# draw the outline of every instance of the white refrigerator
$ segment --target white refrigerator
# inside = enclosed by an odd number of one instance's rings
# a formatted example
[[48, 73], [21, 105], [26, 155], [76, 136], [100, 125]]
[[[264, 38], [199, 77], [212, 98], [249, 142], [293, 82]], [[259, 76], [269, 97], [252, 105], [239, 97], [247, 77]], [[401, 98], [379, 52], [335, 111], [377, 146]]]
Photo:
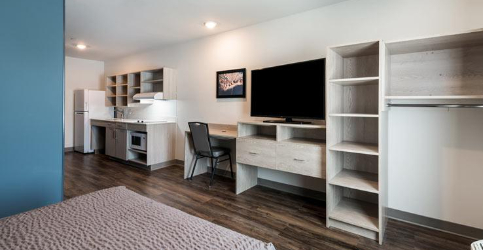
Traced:
[[105, 106], [105, 91], [91, 90], [83, 89], [83, 90], [74, 90], [74, 150], [83, 153], [92, 153], [93, 151], [91, 147], [91, 132], [90, 119], [98, 118], [99, 119], [105, 119], [113, 117], [113, 109]]

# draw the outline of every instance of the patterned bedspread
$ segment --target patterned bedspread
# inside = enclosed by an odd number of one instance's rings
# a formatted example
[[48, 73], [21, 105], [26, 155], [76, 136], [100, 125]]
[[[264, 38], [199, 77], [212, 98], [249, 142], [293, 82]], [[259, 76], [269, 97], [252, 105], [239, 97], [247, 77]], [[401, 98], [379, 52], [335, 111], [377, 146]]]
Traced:
[[201, 250], [208, 249], [275, 250], [274, 246], [241, 234], [188, 214], [135, 193], [123, 187], [117, 187], [107, 189], [70, 199], [58, 204], [44, 207], [24, 213], [0, 219], [0, 249], [32, 249], [55, 250], [86, 249], [110, 249], [114, 250], [135, 249], [154, 249], [158, 250], [179, 249]]

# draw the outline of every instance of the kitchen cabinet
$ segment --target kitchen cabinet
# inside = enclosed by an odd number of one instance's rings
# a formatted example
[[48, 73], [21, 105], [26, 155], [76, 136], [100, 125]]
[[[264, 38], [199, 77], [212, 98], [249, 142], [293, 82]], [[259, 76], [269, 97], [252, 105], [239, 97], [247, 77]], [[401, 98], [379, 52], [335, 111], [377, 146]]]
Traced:
[[113, 127], [109, 126], [106, 128], [105, 149], [105, 154], [109, 156], [124, 160], [127, 160], [127, 148], [128, 144], [127, 139], [127, 130], [123, 129], [117, 129]]
[[114, 157], [116, 156], [116, 141], [115, 137], [116, 129], [112, 127], [106, 127], [105, 146], [105, 154], [109, 156]]
[[[140, 123], [135, 120], [123, 119], [91, 119], [92, 142], [93, 140], [92, 148], [97, 152], [105, 152], [106, 155], [123, 161], [128, 164], [153, 170], [168, 166], [175, 164], [175, 155], [176, 123], [163, 121], [155, 122]], [[146, 134], [146, 138], [147, 142], [145, 151], [133, 148], [129, 148], [129, 140], [131, 132], [142, 133]]]
[[115, 157], [123, 160], [127, 160], [127, 148], [128, 146], [127, 133], [128, 135], [127, 130], [123, 129], [116, 129], [115, 132], [116, 143], [115, 148]]

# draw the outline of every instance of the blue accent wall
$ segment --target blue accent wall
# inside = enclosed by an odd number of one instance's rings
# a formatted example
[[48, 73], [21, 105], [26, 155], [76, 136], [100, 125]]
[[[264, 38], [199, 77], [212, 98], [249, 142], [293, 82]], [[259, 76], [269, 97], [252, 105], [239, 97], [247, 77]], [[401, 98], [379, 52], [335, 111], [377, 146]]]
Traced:
[[0, 7], [0, 160], [0, 218], [58, 202], [63, 199], [63, 125], [64, 73], [64, 0], [0, 0]]

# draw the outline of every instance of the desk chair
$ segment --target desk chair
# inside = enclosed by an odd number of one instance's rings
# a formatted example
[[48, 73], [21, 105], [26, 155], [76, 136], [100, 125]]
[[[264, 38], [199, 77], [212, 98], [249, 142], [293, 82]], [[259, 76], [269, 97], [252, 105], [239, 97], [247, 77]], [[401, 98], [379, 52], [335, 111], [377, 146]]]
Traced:
[[[191, 132], [195, 154], [195, 161], [191, 175], [189, 180], [192, 180], [197, 163], [198, 160], [204, 158], [210, 158], [211, 162], [212, 170], [210, 182], [209, 186], [211, 187], [213, 182], [214, 177], [217, 165], [221, 162], [227, 161], [228, 160], [230, 164], [231, 176], [234, 179], [233, 173], [231, 157], [229, 148], [216, 147], [212, 147], [210, 139], [209, 132], [208, 124], [199, 122], [189, 122], [188, 124]], [[220, 161], [219, 159], [227, 156], [228, 158]]]

